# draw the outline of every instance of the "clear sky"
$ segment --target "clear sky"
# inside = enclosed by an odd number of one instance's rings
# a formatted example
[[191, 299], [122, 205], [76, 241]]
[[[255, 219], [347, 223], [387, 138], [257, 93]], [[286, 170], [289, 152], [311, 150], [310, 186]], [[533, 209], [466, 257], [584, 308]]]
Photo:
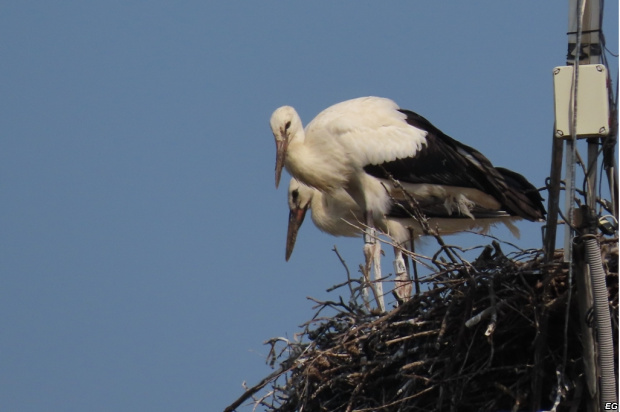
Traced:
[[[306, 296], [336, 299], [324, 290], [345, 279], [345, 272], [331, 249], [336, 243], [354, 273], [362, 258], [360, 239], [331, 238], [305, 222], [290, 262], [283, 261], [287, 220], [286, 189], [274, 189], [275, 147], [269, 126], [271, 111], [284, 104], [295, 106], [305, 124], [323, 108], [342, 100], [369, 95], [390, 97], [403, 107], [422, 114], [449, 135], [482, 151], [494, 164], [518, 171], [540, 188], [548, 175], [553, 121], [552, 68], [566, 63], [567, 1], [412, 2], [62, 1], [4, 1], [0, 8], [0, 197], [0, 409], [8, 411], [218, 411], [242, 394], [242, 381], [252, 385], [272, 371], [264, 362], [268, 349], [261, 343], [272, 336], [293, 336], [314, 313]], [[607, 1], [605, 30], [609, 50], [618, 52], [618, 2]], [[540, 224], [521, 223], [522, 240], [514, 241], [504, 229], [493, 233], [526, 247], [540, 247]], [[391, 272], [391, 254], [387, 250], [383, 271]], [[617, 79], [617, 58], [611, 57], [613, 80]]]

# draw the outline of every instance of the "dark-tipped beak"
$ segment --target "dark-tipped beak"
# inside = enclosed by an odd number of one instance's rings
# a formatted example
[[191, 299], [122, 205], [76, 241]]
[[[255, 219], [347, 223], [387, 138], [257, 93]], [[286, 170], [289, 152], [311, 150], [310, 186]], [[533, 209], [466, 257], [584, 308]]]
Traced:
[[286, 248], [286, 256], [285, 254], [286, 261], [288, 261], [293, 251], [295, 245], [296, 239], [299, 229], [302, 224], [306, 214], [308, 207], [306, 207], [295, 209], [290, 211], [287, 235]]
[[276, 156], [275, 177], [275, 181], [276, 189], [278, 188], [281, 177], [283, 166], [284, 168], [284, 162], [286, 154], [287, 144], [287, 140], [283, 140], [279, 141], [276, 141]]

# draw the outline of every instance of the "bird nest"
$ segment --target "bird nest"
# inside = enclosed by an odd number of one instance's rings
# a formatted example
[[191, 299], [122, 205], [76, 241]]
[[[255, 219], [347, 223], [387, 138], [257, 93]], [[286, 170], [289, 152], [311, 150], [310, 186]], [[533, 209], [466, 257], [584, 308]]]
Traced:
[[[386, 314], [369, 312], [356, 288], [349, 302], [317, 302], [317, 312], [293, 341], [277, 337], [266, 342], [270, 347], [268, 362], [277, 369], [255, 386], [247, 388], [244, 394], [225, 410], [232, 411], [249, 399], [257, 410], [278, 411], [452, 411], [587, 410], [592, 398], [588, 389], [583, 333], [593, 333], [591, 313], [580, 317], [575, 275], [564, 262], [560, 251], [546, 263], [541, 250], [522, 251], [506, 256], [496, 241], [471, 263], [458, 259], [440, 264], [440, 269], [424, 279], [429, 288]], [[618, 247], [615, 239], [601, 242], [611, 313], [614, 340], [618, 335]]]

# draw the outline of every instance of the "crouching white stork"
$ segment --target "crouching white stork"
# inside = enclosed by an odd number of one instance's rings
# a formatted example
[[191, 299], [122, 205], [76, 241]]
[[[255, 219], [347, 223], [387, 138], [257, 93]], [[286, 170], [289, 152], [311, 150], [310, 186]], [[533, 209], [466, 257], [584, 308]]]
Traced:
[[[286, 262], [291, 258], [299, 230], [309, 209], [312, 221], [318, 229], [333, 236], [358, 237], [363, 234], [360, 225], [363, 214], [356, 202], [343, 190], [338, 190], [332, 195], [327, 195], [296, 180], [291, 178], [288, 190], [289, 217], [286, 244]], [[416, 240], [424, 234], [421, 224], [410, 215], [406, 201], [401, 202], [395, 201], [387, 215], [375, 224], [378, 229], [393, 240], [395, 244], [394, 251], [395, 286], [394, 293], [398, 301], [403, 302], [408, 300], [411, 295], [411, 283], [406, 268], [401, 248], [410, 249], [410, 240]], [[493, 217], [478, 217], [474, 219], [467, 217], [429, 217], [428, 222], [429, 226], [438, 230], [441, 235], [448, 235], [468, 230], [484, 233], [501, 221], [518, 237], [518, 230], [511, 222], [520, 218], [498, 211]], [[423, 211], [425, 212], [432, 216], [432, 211]], [[419, 288], [416, 281], [416, 293]]]
[[277, 188], [283, 167], [298, 180], [326, 194], [331, 194], [338, 190], [345, 190], [359, 206], [366, 226], [364, 251], [367, 258], [377, 258], [374, 224], [387, 215], [392, 205], [392, 199], [385, 189], [391, 185], [390, 177], [400, 181], [403, 186], [419, 203], [422, 208], [442, 211], [448, 216], [466, 216], [472, 218], [478, 213], [503, 211], [532, 221], [542, 220], [545, 212], [540, 193], [522, 176], [504, 169], [495, 169], [489, 160], [476, 150], [457, 141], [446, 135], [419, 114], [399, 108], [391, 99], [375, 97], [362, 97], [335, 104], [318, 114], [304, 129], [300, 118], [295, 109], [289, 106], [280, 107], [273, 114], [270, 122], [277, 148], [275, 176]]

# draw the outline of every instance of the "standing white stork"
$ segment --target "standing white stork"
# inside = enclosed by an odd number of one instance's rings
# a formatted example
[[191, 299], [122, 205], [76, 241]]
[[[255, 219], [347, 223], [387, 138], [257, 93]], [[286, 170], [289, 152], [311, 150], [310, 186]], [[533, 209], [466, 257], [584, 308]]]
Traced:
[[[289, 220], [287, 234], [285, 259], [289, 260], [294, 248], [299, 230], [309, 209], [311, 218], [318, 229], [333, 236], [358, 237], [364, 234], [359, 225], [364, 216], [356, 202], [343, 190], [337, 190], [334, 194], [328, 195], [297, 181], [295, 178], [291, 178], [288, 189]], [[391, 238], [398, 247], [394, 247], [394, 266], [396, 279], [394, 293], [399, 301], [407, 301], [411, 294], [411, 285], [400, 247], [406, 247], [410, 243], [412, 234], [415, 241], [424, 233], [421, 224], [415, 219], [408, 216], [406, 201], [398, 204], [394, 204], [385, 218], [375, 223], [382, 232]], [[511, 222], [521, 219], [500, 211], [495, 213], [493, 217], [478, 217], [474, 219], [467, 217], [429, 218], [428, 223], [430, 227], [438, 230], [440, 234], [447, 235], [469, 230], [481, 233], [486, 233], [499, 222], [505, 224], [514, 235], [518, 237], [518, 230]]]
[[399, 180], [405, 189], [426, 209], [442, 208], [448, 216], [454, 214], [473, 218], [475, 213], [503, 210], [512, 215], [535, 221], [541, 220], [545, 213], [540, 194], [526, 179], [514, 172], [494, 168], [490, 161], [476, 150], [457, 141], [446, 135], [419, 114], [399, 108], [391, 99], [375, 97], [363, 97], [335, 104], [320, 113], [303, 129], [301, 120], [295, 109], [289, 106], [280, 107], [273, 114], [270, 122], [277, 148], [275, 176], [277, 188], [284, 166], [297, 180], [328, 194], [344, 188], [361, 208], [366, 228], [364, 236], [366, 257], [376, 256], [374, 222], [379, 221], [389, 212], [392, 201], [384, 187], [390, 187], [390, 177]]

